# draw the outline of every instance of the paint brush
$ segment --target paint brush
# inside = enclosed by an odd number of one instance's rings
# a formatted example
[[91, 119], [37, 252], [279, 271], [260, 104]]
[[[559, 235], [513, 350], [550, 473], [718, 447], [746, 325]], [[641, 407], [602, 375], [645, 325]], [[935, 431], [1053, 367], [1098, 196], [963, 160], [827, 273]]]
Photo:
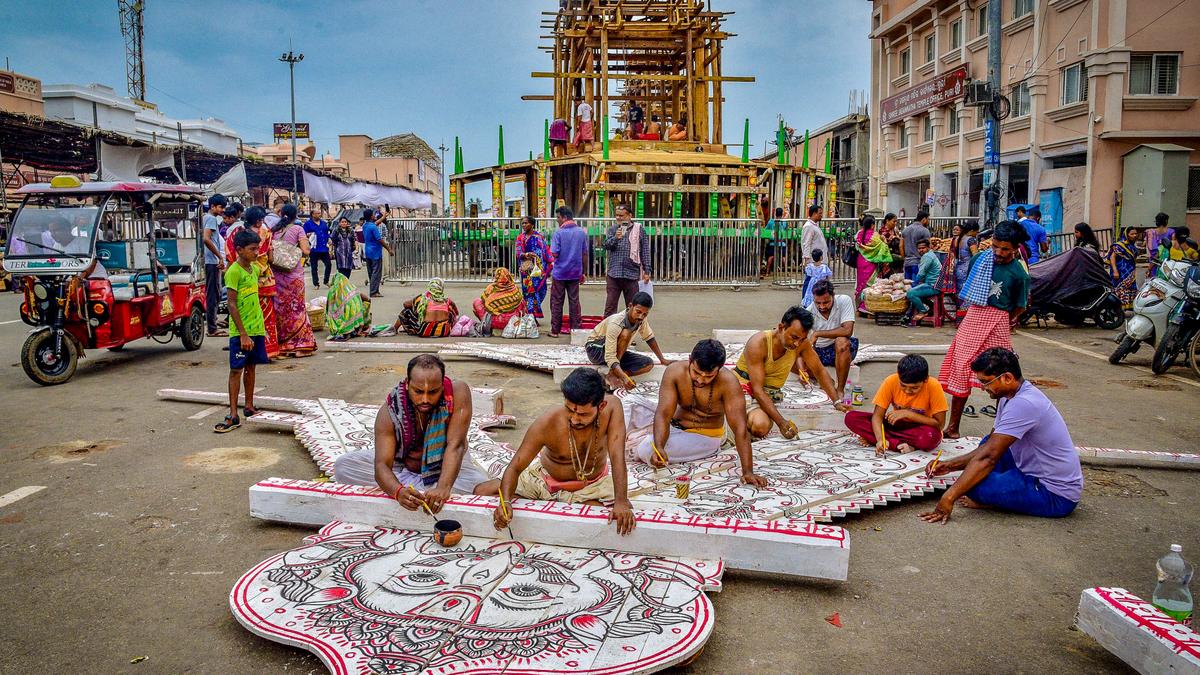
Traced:
[[[659, 450], [654, 442], [650, 444], [655, 455], [664, 465], [668, 463], [666, 456]], [[656, 472], [659, 467], [655, 467]]]
[[414, 495], [418, 495], [418, 500], [422, 507], [436, 522], [439, 520], [435, 514], [431, 510], [426, 501], [422, 499], [420, 499], [419, 494], [410, 484], [406, 486]]
[[[499, 492], [501, 512], [510, 523], [512, 517], [511, 510], [508, 508], [502, 487], [498, 488]], [[509, 523], [507, 530], [511, 540], [515, 542], [515, 538], [511, 530], [511, 526]]]

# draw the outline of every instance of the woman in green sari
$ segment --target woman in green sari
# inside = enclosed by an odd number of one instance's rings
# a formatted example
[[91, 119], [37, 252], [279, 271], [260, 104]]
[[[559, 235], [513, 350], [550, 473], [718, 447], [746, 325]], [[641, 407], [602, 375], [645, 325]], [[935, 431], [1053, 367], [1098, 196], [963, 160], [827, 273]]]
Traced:
[[327, 297], [326, 312], [326, 326], [330, 336], [329, 340], [338, 341], [347, 340], [360, 335], [365, 335], [370, 328], [370, 300], [364, 292], [357, 289], [347, 277], [339, 272], [333, 277]]

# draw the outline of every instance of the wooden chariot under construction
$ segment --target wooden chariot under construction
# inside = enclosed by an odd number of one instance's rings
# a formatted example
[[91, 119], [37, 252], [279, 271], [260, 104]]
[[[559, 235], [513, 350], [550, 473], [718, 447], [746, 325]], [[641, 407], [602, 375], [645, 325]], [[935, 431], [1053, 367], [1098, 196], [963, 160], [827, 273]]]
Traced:
[[[505, 208], [503, 186], [510, 182], [523, 182], [532, 216], [549, 217], [557, 204], [569, 205], [581, 216], [605, 217], [616, 203], [630, 204], [639, 218], [756, 218], [760, 196], [769, 195], [773, 204], [792, 203], [794, 166], [749, 160], [748, 122], [744, 123], [739, 155], [730, 154], [723, 140], [723, 85], [753, 82], [753, 77], [725, 75], [722, 70], [722, 44], [731, 35], [721, 25], [730, 12], [710, 11], [703, 0], [565, 0], [558, 12], [545, 12], [543, 49], [551, 56], [553, 70], [531, 73], [534, 78], [552, 80], [552, 93], [522, 96], [524, 100], [553, 102], [553, 118], [570, 126], [569, 142], [552, 148], [550, 119], [545, 120], [543, 154], [535, 159], [511, 163], [504, 162], [502, 129], [497, 165], [464, 172], [458, 149], [449, 192], [452, 215], [478, 217], [464, 207], [466, 185], [487, 180], [492, 184], [492, 217], [521, 215], [519, 207]], [[579, 137], [579, 108], [584, 102], [594, 110], [591, 140]], [[629, 112], [635, 105], [641, 108], [647, 129], [656, 120], [659, 132], [634, 134]]]

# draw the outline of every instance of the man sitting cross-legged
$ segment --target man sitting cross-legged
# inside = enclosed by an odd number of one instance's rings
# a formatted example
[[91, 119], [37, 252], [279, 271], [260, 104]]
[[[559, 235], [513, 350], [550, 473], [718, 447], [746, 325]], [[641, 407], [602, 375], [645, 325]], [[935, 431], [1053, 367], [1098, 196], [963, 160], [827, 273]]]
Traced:
[[936, 379], [929, 377], [929, 364], [922, 356], [910, 354], [903, 357], [897, 365], [897, 373], [886, 378], [876, 393], [873, 412], [853, 411], [846, 413], [845, 426], [868, 443], [875, 445], [877, 456], [887, 451], [908, 452], [915, 450], [933, 450], [943, 440], [941, 431], [948, 407], [942, 387]]
[[835, 295], [832, 282], [826, 278], [813, 283], [811, 290], [813, 303], [806, 309], [814, 316], [814, 328], [809, 333], [809, 337], [823, 366], [834, 366], [837, 380], [836, 391], [844, 391], [850, 367], [858, 352], [859, 340], [853, 336], [855, 325], [855, 311], [853, 299], [846, 295]]
[[639, 459], [659, 468], [670, 462], [696, 461], [715, 456], [727, 438], [726, 423], [730, 429], [741, 462], [742, 482], [758, 487], [764, 487], [767, 480], [753, 473], [752, 452], [747, 425], [745, 398], [736, 376], [724, 367], [726, 352], [722, 344], [715, 340], [707, 339], [696, 343], [687, 362], [675, 362], [668, 366], [661, 381], [652, 434], [643, 440], [636, 451]]
[[753, 334], [733, 369], [743, 389], [753, 400], [747, 407], [750, 433], [755, 438], [764, 438], [770, 431], [773, 422], [786, 439], [794, 438], [798, 432], [796, 425], [781, 414], [775, 404], [783, 399], [782, 389], [790, 373], [800, 374], [800, 362], [808, 372], [814, 373], [822, 389], [826, 393], [837, 410], [844, 412], [850, 409], [842, 402], [808, 338], [814, 324], [814, 315], [798, 306], [793, 306], [787, 310], [776, 328]]
[[635, 522], [627, 492], [627, 477], [624, 457], [626, 433], [622, 406], [616, 398], [606, 394], [603, 379], [594, 369], [581, 367], [573, 371], [560, 385], [566, 403], [544, 413], [531, 425], [501, 479], [488, 481], [476, 489], [476, 494], [501, 495], [502, 505], [494, 511], [494, 525], [499, 530], [509, 524], [512, 514], [508, 502], [515, 497], [597, 505], [612, 505], [611, 520], [616, 520], [619, 534], [627, 534], [634, 528]]
[[423, 502], [434, 512], [438, 512], [451, 493], [470, 493], [488, 477], [470, 458], [466, 440], [472, 409], [471, 391], [466, 381], [453, 382], [445, 375], [445, 364], [434, 354], [422, 354], [409, 361], [406, 377], [389, 394], [377, 414], [374, 427], [375, 447], [345, 454], [335, 459], [334, 482], [361, 485], [376, 485], [394, 498], [405, 508], [416, 511]]
[[607, 316], [595, 327], [585, 343], [585, 347], [589, 360], [595, 365], [607, 365], [610, 369], [606, 379], [611, 388], [634, 389], [635, 383], [630, 376], [645, 374], [653, 368], [653, 362], [649, 358], [634, 352], [629, 349], [634, 336], [641, 337], [663, 365], [669, 365], [670, 361], [665, 358], [659, 347], [647, 320], [653, 304], [653, 297], [644, 292], [638, 292], [633, 297], [626, 310]]
[[971, 508], [993, 508], [1042, 517], [1064, 517], [1072, 512], [1080, 500], [1083, 484], [1080, 460], [1062, 416], [1045, 394], [1023, 379], [1017, 355], [1007, 348], [996, 347], [985, 350], [971, 362], [971, 368], [982, 389], [998, 402], [994, 428], [975, 450], [963, 456], [943, 462], [932, 461], [926, 468], [926, 476], [939, 476], [962, 470], [961, 475], [937, 503], [935, 510], [921, 514], [923, 520], [934, 523], [948, 521], [955, 504]]

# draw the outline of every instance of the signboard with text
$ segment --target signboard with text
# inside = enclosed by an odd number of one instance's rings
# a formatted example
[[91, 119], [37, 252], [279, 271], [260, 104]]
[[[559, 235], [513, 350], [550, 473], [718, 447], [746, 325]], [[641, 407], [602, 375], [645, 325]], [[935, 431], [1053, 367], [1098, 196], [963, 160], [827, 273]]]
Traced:
[[[290, 139], [292, 135], [291, 123], [273, 123], [273, 134], [276, 139]], [[298, 123], [296, 125], [296, 133], [295, 137], [298, 139], [310, 139], [310, 127], [309, 123]]]
[[893, 124], [906, 118], [946, 104], [964, 96], [968, 79], [968, 66], [964, 64], [952, 70], [926, 81], [913, 86], [880, 102], [880, 124], [884, 126]]

